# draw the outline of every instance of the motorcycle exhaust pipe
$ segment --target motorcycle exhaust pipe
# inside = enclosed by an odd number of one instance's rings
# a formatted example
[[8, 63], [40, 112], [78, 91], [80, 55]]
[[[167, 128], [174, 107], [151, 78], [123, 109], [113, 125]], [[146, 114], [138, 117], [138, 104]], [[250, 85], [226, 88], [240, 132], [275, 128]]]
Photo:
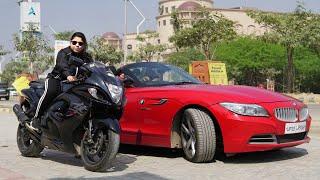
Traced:
[[29, 119], [25, 113], [24, 112], [21, 106], [17, 104], [16, 103], [13, 107], [13, 110], [18, 119], [19, 122], [23, 124], [25, 124], [25, 122], [29, 120]]
[[29, 119], [24, 112], [20, 105], [16, 104], [13, 106], [13, 110], [18, 119], [19, 123], [27, 128], [27, 129], [30, 133], [31, 138], [37, 142], [39, 143], [41, 142], [40, 137], [40, 136], [27, 122]]
[[30, 123], [25, 123], [25, 126], [30, 133], [30, 135], [29, 133], [30, 137], [38, 143], [41, 144], [41, 138], [39, 134], [34, 130], [35, 129], [28, 124]]

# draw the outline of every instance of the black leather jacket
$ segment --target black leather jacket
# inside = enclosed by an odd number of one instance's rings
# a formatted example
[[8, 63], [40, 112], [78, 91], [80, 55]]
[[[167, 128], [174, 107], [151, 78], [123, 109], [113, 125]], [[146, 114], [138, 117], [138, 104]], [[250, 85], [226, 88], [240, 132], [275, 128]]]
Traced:
[[56, 64], [52, 72], [48, 74], [49, 79], [50, 78], [54, 78], [60, 80], [66, 80], [68, 76], [74, 76], [76, 73], [77, 66], [73, 65], [69, 63], [69, 58], [70, 56], [74, 56], [82, 59], [85, 63], [89, 63], [93, 61], [91, 56], [87, 53], [86, 52], [82, 53], [74, 53], [69, 46], [59, 51], [57, 56], [56, 63]]

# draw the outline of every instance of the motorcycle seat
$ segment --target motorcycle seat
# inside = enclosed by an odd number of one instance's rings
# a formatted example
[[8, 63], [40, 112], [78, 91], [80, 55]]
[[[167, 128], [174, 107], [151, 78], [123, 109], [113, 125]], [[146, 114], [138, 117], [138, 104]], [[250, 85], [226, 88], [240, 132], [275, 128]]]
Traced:
[[31, 81], [29, 84], [30, 87], [34, 89], [44, 89], [45, 87], [45, 83], [41, 81]]

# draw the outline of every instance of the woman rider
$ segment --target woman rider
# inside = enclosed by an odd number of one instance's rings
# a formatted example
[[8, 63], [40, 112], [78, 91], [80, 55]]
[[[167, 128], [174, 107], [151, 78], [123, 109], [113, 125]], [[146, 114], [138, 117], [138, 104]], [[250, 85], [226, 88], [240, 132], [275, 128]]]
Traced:
[[66, 80], [70, 82], [77, 80], [76, 75], [78, 67], [72, 64], [70, 64], [69, 59], [72, 56], [82, 59], [86, 64], [93, 61], [90, 55], [86, 52], [87, 48], [87, 42], [86, 38], [84, 34], [80, 32], [75, 32], [71, 37], [70, 42], [70, 46], [67, 47], [59, 51], [57, 57], [55, 66], [52, 72], [48, 74], [48, 75], [45, 81], [45, 90], [42, 96], [39, 101], [34, 118], [33, 123], [33, 128], [38, 128], [40, 123], [39, 120], [42, 115], [45, 106], [49, 104], [53, 99], [61, 93], [61, 84], [60, 86], [61, 81]]

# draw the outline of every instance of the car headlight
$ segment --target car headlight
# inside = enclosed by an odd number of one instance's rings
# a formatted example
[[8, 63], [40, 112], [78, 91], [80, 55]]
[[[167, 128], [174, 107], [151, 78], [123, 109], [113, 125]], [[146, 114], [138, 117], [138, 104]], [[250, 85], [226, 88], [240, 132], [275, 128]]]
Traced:
[[95, 88], [88, 88], [88, 93], [89, 91], [90, 95], [96, 99], [101, 100], [103, 100], [103, 96], [102, 98], [99, 94], [98, 96], [98, 90]]
[[106, 83], [107, 86], [111, 95], [113, 102], [117, 104], [120, 102], [122, 95], [123, 90], [122, 86], [119, 86], [111, 84]]
[[299, 119], [300, 121], [304, 121], [307, 120], [308, 116], [309, 116], [309, 112], [307, 107], [305, 107], [301, 109], [299, 113]]
[[261, 106], [254, 104], [248, 104], [230, 103], [220, 103], [220, 105], [232, 112], [236, 113], [237, 114], [248, 116], [257, 116], [268, 117], [269, 115], [267, 111]]

